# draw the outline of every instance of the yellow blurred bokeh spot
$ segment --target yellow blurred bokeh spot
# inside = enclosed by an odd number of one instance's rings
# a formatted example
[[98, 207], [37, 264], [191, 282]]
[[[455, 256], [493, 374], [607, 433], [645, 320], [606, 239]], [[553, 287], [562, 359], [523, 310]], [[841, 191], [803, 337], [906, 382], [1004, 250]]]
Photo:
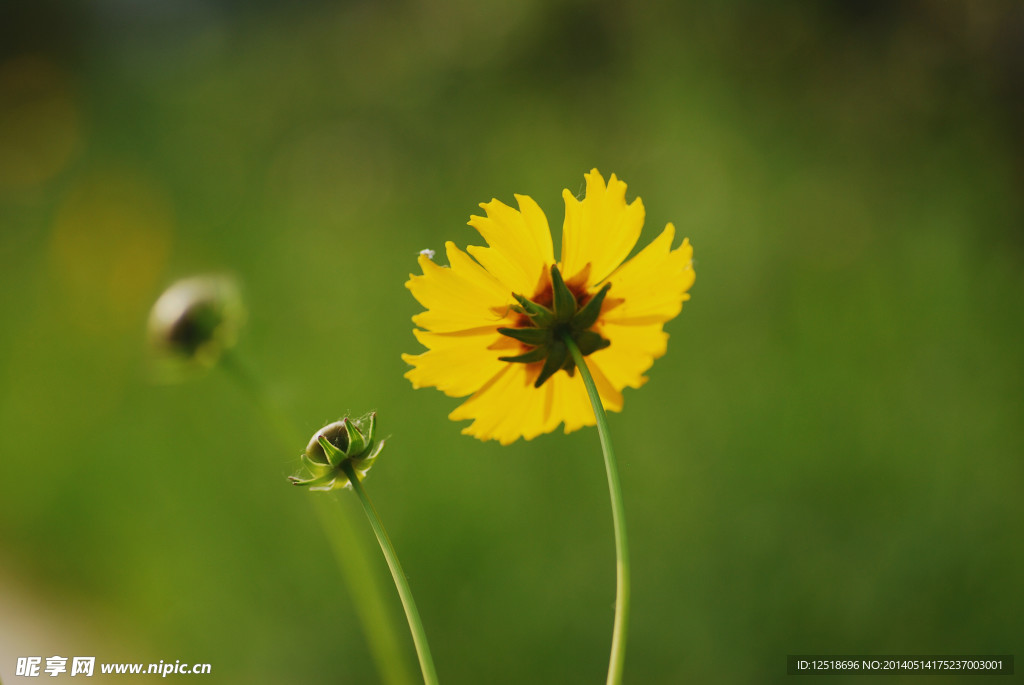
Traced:
[[89, 333], [116, 333], [137, 325], [147, 310], [168, 255], [174, 227], [174, 211], [168, 194], [155, 180], [136, 170], [126, 169], [105, 169], [86, 174], [75, 181], [57, 210], [50, 247], [50, 265], [69, 306], [69, 322]]

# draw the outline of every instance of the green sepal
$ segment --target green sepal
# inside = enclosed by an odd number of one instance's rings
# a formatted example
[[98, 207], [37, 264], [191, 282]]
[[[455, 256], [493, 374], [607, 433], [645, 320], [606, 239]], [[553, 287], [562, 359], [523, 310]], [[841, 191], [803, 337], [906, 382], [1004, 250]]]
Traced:
[[533, 302], [521, 295], [514, 293], [512, 294], [520, 304], [524, 312], [534, 323], [537, 328], [547, 328], [555, 321], [555, 315], [551, 310], [544, 306]]
[[299, 457], [302, 464], [313, 473], [319, 473], [325, 469], [331, 469], [330, 464], [313, 460], [308, 454], [304, 453]]
[[362, 463], [373, 458], [372, 455], [377, 451], [379, 451], [379, 443], [373, 443], [372, 441], [367, 443], [363, 451], [357, 454], [352, 454], [349, 458], [350, 462], [354, 464]]
[[546, 347], [537, 347], [537, 348], [516, 356], [499, 357], [500, 361], [520, 363], [531, 363], [541, 361], [547, 356], [548, 352]]
[[532, 346], [544, 345], [550, 339], [550, 333], [547, 329], [533, 328], [524, 328], [520, 329], [503, 327], [497, 329], [497, 332], [503, 335]]
[[556, 265], [552, 265], [550, 270], [552, 283], [554, 318], [557, 323], [567, 323], [571, 321], [576, 314], [577, 306], [575, 297], [566, 285]]
[[[309, 487], [309, 491], [330, 491], [342, 487], [347, 487], [349, 484], [348, 478], [342, 473], [334, 473], [328, 483], [321, 485], [314, 485]], [[339, 483], [340, 479], [344, 482]]]
[[586, 356], [592, 353], [610, 346], [610, 341], [593, 331], [585, 330], [573, 336], [574, 340], [579, 348], [582, 355]]
[[345, 427], [349, 442], [348, 450], [346, 450], [346, 456], [358, 457], [367, 447], [367, 439], [354, 421], [344, 419]]
[[367, 444], [368, 445], [372, 443], [376, 434], [376, 423], [377, 419], [376, 412], [370, 412], [368, 415], [363, 417], [360, 421], [364, 421], [368, 424], [365, 429]]
[[374, 444], [366, 457], [362, 461], [365, 463], [371, 463], [378, 457], [384, 446], [385, 442], [384, 438]]
[[573, 319], [572, 323], [572, 327], [575, 332], [585, 331], [595, 324], [599, 316], [603, 302], [611, 286], [611, 283], [606, 283], [587, 303], [576, 315]]
[[364, 458], [355, 458], [350, 462], [358, 475], [364, 476], [373, 465], [384, 446], [384, 440], [381, 440], [368, 452]]
[[547, 357], [540, 373], [535, 383], [535, 387], [539, 388], [546, 380], [563, 367], [569, 355], [568, 348], [562, 340], [557, 339], [552, 341], [547, 351]]
[[309, 486], [313, 489], [320, 485], [333, 482], [338, 476], [337, 472], [332, 470], [320, 476], [308, 479], [303, 479], [293, 476], [289, 476], [288, 478], [295, 486]]
[[363, 447], [359, 452], [351, 451], [351, 462], [356, 469], [363, 471], [368, 469], [383, 448], [384, 440], [376, 441], [376, 412], [372, 412], [357, 420], [355, 423], [362, 426], [362, 432], [365, 436], [365, 443]]
[[322, 435], [318, 437], [318, 442], [323, 449], [329, 461], [331, 467], [336, 468], [340, 465], [341, 461], [346, 458], [346, 454], [340, 450], [328, 440], [326, 436]]

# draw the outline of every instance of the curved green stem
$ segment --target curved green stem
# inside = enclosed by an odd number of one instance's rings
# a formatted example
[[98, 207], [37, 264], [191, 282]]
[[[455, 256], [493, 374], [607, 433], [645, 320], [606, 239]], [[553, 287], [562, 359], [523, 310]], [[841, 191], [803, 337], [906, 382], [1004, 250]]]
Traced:
[[398, 559], [397, 554], [379, 516], [349, 461], [345, 459], [341, 465], [362, 505], [380, 545], [393, 577], [407, 617], [424, 679], [425, 685], [437, 685], [438, 679], [424, 628], [406, 576]]
[[[391, 685], [406, 685], [413, 682], [413, 676], [386, 603], [383, 591], [372, 568], [363, 539], [359, 537], [348, 515], [342, 510], [336, 497], [312, 496], [311, 500], [340, 570], [365, 633], [370, 652], [382, 681]], [[295, 428], [270, 398], [270, 394], [260, 380], [232, 351], [223, 355], [220, 365], [258, 408], [273, 429], [283, 446], [290, 450], [305, 445], [307, 439]]]
[[569, 336], [564, 336], [564, 340], [583, 379], [594, 411], [604, 458], [611, 501], [616, 547], [616, 604], [607, 681], [607, 685], [618, 685], [622, 679], [628, 628], [630, 584], [630, 570], [624, 506], [617, 464], [611, 443], [606, 414], [596, 386], [578, 346]]
[[358, 536], [347, 511], [343, 510], [341, 501], [330, 493], [313, 493], [312, 500], [318, 517], [327, 536], [333, 554], [347, 586], [357, 614], [365, 632], [371, 655], [382, 680], [393, 685], [414, 683], [414, 676], [398, 635], [398, 629], [392, 620], [392, 612], [385, 601], [383, 590], [364, 547], [364, 539]]

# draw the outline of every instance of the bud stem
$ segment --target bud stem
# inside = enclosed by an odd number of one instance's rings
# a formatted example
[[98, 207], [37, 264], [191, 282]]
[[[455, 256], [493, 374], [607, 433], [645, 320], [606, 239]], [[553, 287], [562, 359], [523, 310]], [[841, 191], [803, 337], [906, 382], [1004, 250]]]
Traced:
[[[336, 497], [310, 497], [332, 550], [364, 630], [371, 655], [383, 682], [393, 685], [407, 684], [411, 679], [410, 665], [399, 646], [398, 631], [387, 609], [382, 590], [373, 571], [368, 554], [351, 521], [342, 510]], [[288, 449], [303, 443], [302, 435], [273, 401], [263, 381], [238, 356], [233, 350], [227, 350], [221, 357], [219, 366], [226, 371], [233, 381], [250, 399], [274, 430], [281, 443]]]
[[390, 569], [405, 611], [424, 679], [425, 685], [437, 685], [438, 679], [424, 628], [406, 576], [399, 561], [394, 547], [377, 512], [350, 462], [346, 460], [342, 462], [341, 468], [348, 477], [364, 509]]
[[579, 348], [569, 335], [564, 335], [563, 339], [583, 379], [594, 413], [603, 453], [611, 501], [616, 547], [616, 604], [611, 645], [607, 685], [618, 685], [622, 681], [628, 626], [630, 583], [630, 568], [623, 497], [617, 464], [611, 443], [606, 414], [594, 381]]

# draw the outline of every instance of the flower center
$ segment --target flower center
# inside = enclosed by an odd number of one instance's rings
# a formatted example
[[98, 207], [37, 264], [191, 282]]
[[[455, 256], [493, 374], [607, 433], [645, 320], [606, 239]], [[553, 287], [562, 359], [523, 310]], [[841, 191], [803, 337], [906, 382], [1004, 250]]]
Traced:
[[558, 370], [563, 369], [571, 376], [575, 371], [575, 364], [565, 341], [571, 339], [585, 356], [611, 345], [609, 341], [590, 329], [596, 322], [606, 295], [612, 284], [607, 283], [587, 301], [582, 287], [570, 288], [565, 282], [557, 266], [551, 265], [551, 288], [542, 290], [533, 301], [518, 293], [513, 294], [519, 304], [511, 308], [522, 316], [519, 326], [515, 328], [499, 328], [498, 332], [533, 348], [521, 355], [498, 358], [502, 361], [521, 363], [544, 363], [534, 386], [539, 387]]

